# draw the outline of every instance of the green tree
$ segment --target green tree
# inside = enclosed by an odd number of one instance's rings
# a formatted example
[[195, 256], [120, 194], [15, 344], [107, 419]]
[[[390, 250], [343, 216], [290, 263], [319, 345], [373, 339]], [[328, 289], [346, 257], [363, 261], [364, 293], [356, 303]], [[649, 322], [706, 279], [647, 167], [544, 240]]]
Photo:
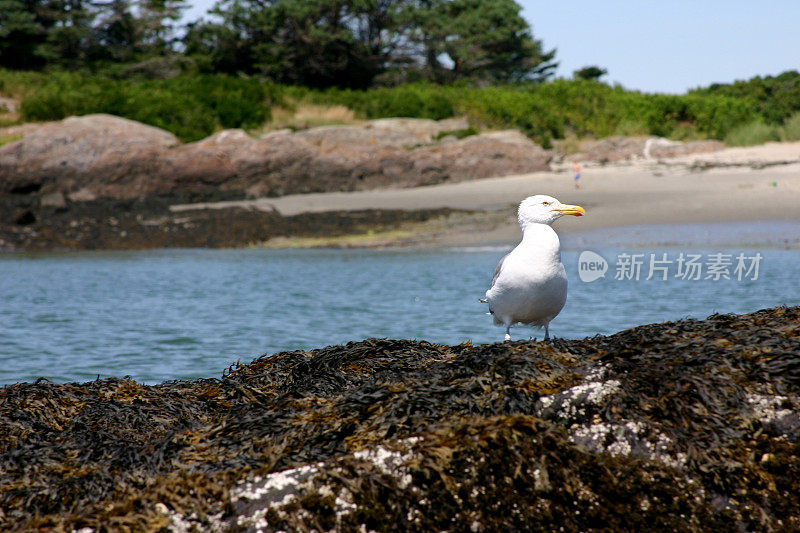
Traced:
[[72, 69], [89, 66], [99, 62], [128, 62], [174, 52], [175, 30], [186, 0], [0, 0], [0, 66], [15, 69], [38, 69], [49, 65]]
[[201, 71], [207, 73], [220, 72], [224, 73], [253, 72], [254, 59], [251, 41], [242, 37], [241, 33], [235, 28], [227, 24], [221, 24], [204, 21], [197, 21], [188, 25], [183, 41], [185, 52], [196, 64]]
[[412, 22], [408, 26], [408, 39], [417, 46], [418, 61], [428, 78], [438, 82], [447, 82], [462, 79], [491, 82], [541, 81], [551, 76], [558, 64], [554, 62], [555, 50], [545, 52], [541, 41], [533, 39], [528, 23], [520, 16], [521, 7], [514, 0], [420, 0], [406, 10], [406, 17]]
[[362, 88], [373, 85], [377, 77], [383, 84], [425, 78], [438, 82], [450, 82], [463, 79], [484, 82], [539, 81], [553, 75], [555, 50], [545, 52], [540, 41], [533, 39], [528, 25], [520, 15], [520, 6], [512, 0], [222, 0], [212, 12], [222, 19], [221, 23], [199, 23], [190, 27], [185, 39], [186, 49], [205, 69], [263, 74], [278, 82], [315, 87], [332, 86]]
[[57, 6], [57, 23], [50, 27], [44, 43], [37, 48], [37, 53], [49, 64], [55, 64], [61, 67], [72, 68], [77, 68], [83, 65], [87, 61], [91, 44], [93, 11], [92, 13], [91, 6], [87, 6], [87, 0], [61, 0]]
[[94, 29], [94, 40], [92, 44], [92, 59], [120, 63], [134, 61], [139, 55], [143, 34], [143, 28], [138, 24], [133, 12], [133, 4], [128, 0], [109, 0], [102, 2], [95, 2], [97, 24], [96, 22]]
[[179, 40], [176, 31], [183, 12], [188, 6], [185, 0], [139, 0], [137, 4], [137, 24], [139, 28], [140, 45], [145, 55], [164, 55], [174, 51], [174, 46]]
[[34, 49], [41, 41], [43, 29], [36, 19], [36, 15], [29, 7], [24, 0], [0, 0], [0, 65], [9, 68], [21, 68], [32, 63], [36, 58], [34, 54]]
[[607, 74], [607, 69], [601, 68], [597, 66], [586, 66], [573, 72], [574, 79], [581, 79], [595, 81], [599, 81], [599, 79]]
[[51, 53], [50, 45], [55, 45], [60, 38], [65, 37], [71, 30], [71, 17], [67, 15], [66, 10], [74, 4], [76, 8], [76, 14], [82, 10], [81, 0], [70, 1], [54, 0], [0, 0], [0, 66], [15, 69], [36, 69], [45, 65]]
[[198, 23], [189, 28], [185, 40], [187, 52], [208, 68], [230, 72], [239, 71], [263, 74], [279, 82], [317, 87], [337, 86], [350, 87], [367, 87], [376, 75], [384, 70], [393, 50], [395, 36], [394, 29], [402, 1], [377, 0], [222, 0], [212, 12], [223, 20], [222, 24]]

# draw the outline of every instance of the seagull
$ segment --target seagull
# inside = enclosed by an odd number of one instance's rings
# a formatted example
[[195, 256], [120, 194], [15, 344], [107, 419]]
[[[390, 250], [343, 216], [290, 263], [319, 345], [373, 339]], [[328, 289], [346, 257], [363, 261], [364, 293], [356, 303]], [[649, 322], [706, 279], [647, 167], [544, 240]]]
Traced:
[[536, 195], [527, 198], [521, 202], [518, 212], [518, 219], [523, 235], [521, 242], [497, 264], [490, 287], [480, 301], [487, 303], [495, 325], [506, 325], [505, 341], [510, 341], [510, 327], [518, 323], [545, 328], [545, 341], [549, 340], [549, 324], [561, 311], [566, 301], [568, 283], [564, 266], [561, 262], [559, 238], [551, 224], [564, 215], [582, 216], [586, 211], [580, 206], [563, 204], [555, 198], [544, 195]]

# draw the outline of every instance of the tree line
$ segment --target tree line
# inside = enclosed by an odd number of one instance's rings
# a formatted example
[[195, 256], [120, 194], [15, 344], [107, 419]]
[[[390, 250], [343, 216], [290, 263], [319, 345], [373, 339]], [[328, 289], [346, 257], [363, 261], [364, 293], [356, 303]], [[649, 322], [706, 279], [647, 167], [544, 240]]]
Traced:
[[466, 82], [482, 85], [515, 82], [540, 82], [552, 76], [556, 67], [555, 50], [547, 50], [520, 14], [521, 8], [514, 0], [220, 0], [207, 18], [184, 25], [180, 22], [187, 0], [0, 0], [0, 67], [17, 70], [78, 69], [121, 76], [167, 77], [182, 72], [245, 74], [266, 77], [274, 82], [315, 88], [389, 86], [416, 81], [443, 83]]

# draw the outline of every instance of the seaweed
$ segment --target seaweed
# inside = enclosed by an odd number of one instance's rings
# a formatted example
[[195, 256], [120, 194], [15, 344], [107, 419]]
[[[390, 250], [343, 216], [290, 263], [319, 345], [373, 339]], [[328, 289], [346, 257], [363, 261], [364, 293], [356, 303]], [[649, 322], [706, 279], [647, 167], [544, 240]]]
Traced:
[[406, 340], [374, 339], [314, 350], [264, 355], [245, 365], [234, 364], [218, 379], [167, 382], [147, 387], [124, 377], [61, 385], [42, 380], [0, 388], [0, 528], [219, 530], [395, 530], [426, 531], [565, 530], [790, 531], [800, 529], [800, 307], [779, 307], [741, 316], [727, 315], [641, 326], [606, 337], [449, 346]]

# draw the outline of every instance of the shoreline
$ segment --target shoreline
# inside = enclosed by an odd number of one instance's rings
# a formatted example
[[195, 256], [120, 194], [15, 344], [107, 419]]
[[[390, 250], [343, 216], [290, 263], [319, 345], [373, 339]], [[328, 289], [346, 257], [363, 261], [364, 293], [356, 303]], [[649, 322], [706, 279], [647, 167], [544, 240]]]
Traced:
[[[753, 225], [760, 233], [744, 227], [737, 232], [721, 227], [732, 244], [800, 247], [800, 228], [781, 229], [779, 236], [766, 224], [770, 221], [780, 228], [800, 222], [800, 143], [769, 143], [758, 147], [736, 148], [659, 160], [637, 160], [605, 165], [586, 161], [579, 190], [563, 162], [553, 165], [551, 171], [408, 188], [302, 194], [248, 200], [184, 203], [192, 198], [176, 195], [132, 200], [98, 200], [47, 204], [43, 198], [36, 208], [23, 195], [6, 195], [0, 226], [0, 251], [107, 250], [173, 248], [320, 247], [357, 247], [364, 248], [407, 247], [500, 246], [517, 244], [520, 234], [516, 219], [516, 207], [523, 198], [535, 194], [549, 194], [564, 202], [583, 206], [588, 213], [583, 218], [564, 217], [554, 225], [566, 242], [593, 237], [602, 241], [615, 241], [626, 233], [636, 236], [637, 228], [649, 235], [643, 244], [659, 243], [692, 244], [712, 225]], [[694, 226], [705, 226], [705, 230], [686, 230]]]
[[[450, 214], [447, 220], [434, 220], [397, 228], [410, 235], [383, 239], [372, 235], [360, 240], [353, 238], [347, 245], [369, 247], [392, 246], [443, 247], [465, 245], [511, 245], [520, 237], [515, 208], [523, 198], [535, 194], [549, 194], [566, 203], [579, 204], [587, 210], [587, 215], [576, 220], [566, 216], [554, 225], [562, 236], [580, 236], [588, 233], [616, 235], [619, 228], [688, 226], [777, 222], [784, 225], [800, 221], [800, 143], [768, 143], [757, 147], [734, 148], [655, 161], [643, 160], [605, 165], [586, 163], [581, 180], [582, 188], [575, 190], [569, 169], [555, 166], [553, 171], [441, 184], [405, 189], [384, 189], [350, 192], [317, 193], [239, 201], [173, 205], [169, 209], [176, 214], [200, 210], [239, 208], [275, 212], [288, 216], [311, 213], [340, 212], [374, 209], [414, 211], [420, 209], [450, 209], [467, 213]], [[757, 245], [760, 239], [777, 246], [800, 246], [800, 238], [780, 240], [767, 230], [760, 236], [748, 231], [744, 243]], [[280, 240], [264, 243], [269, 247], [284, 247], [286, 242]], [[687, 231], [678, 231], [688, 239], [680, 244], [694, 243]], [[328, 245], [339, 246], [339, 239], [327, 240]], [[302, 237], [291, 244], [297, 246], [304, 242]], [[321, 241], [317, 239], [310, 245], [319, 246]], [[734, 245], [743, 241], [733, 238]]]

